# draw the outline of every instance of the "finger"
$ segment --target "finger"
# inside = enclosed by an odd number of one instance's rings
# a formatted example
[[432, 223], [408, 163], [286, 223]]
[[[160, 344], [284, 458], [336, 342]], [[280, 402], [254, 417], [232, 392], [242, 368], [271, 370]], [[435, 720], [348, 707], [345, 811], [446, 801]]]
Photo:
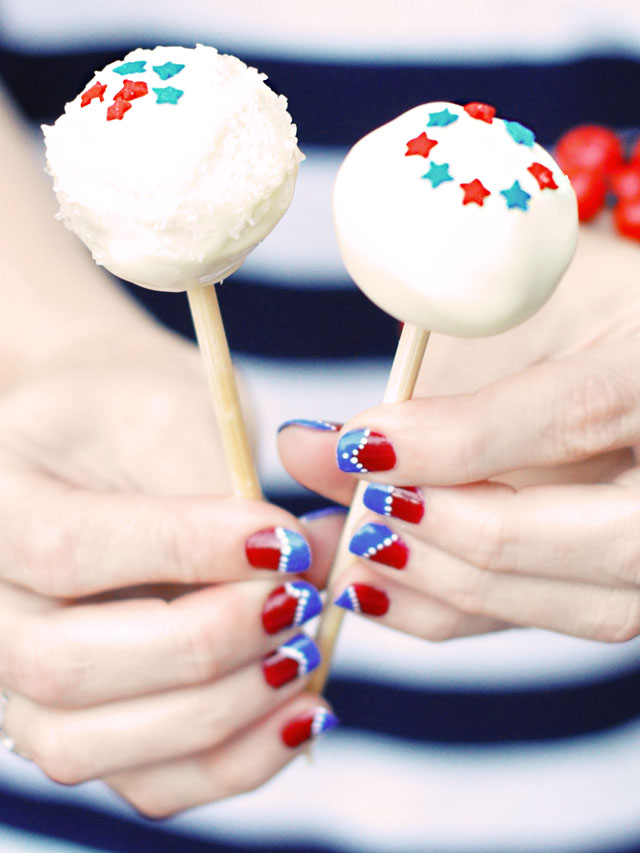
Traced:
[[[444, 487], [424, 488], [415, 492], [371, 483], [363, 497], [366, 506], [393, 520], [393, 526], [403, 537], [413, 535], [484, 570], [578, 581], [600, 585], [638, 587], [640, 582], [640, 492], [620, 485], [584, 486], [580, 485], [527, 487], [517, 491], [503, 484], [485, 483], [452, 488]], [[416, 525], [405, 521], [411, 511], [415, 514], [421, 510], [422, 516]], [[420, 510], [414, 510], [409, 500], [416, 501], [420, 498]]]
[[[6, 608], [0, 596], [0, 683], [45, 706], [69, 708], [92, 705], [140, 695], [211, 682], [262, 657], [276, 644], [297, 633], [299, 626], [318, 614], [322, 606], [318, 591], [309, 583], [293, 579], [280, 584], [276, 581], [255, 581], [209, 587], [177, 597], [169, 602], [155, 598], [76, 606], [26, 616]], [[13, 597], [5, 604], [15, 604]]]
[[5, 579], [51, 596], [74, 598], [109, 589], [163, 581], [190, 584], [257, 578], [256, 571], [302, 572], [310, 567], [311, 553], [299, 522], [284, 510], [262, 502], [216, 497], [171, 498], [134, 494], [92, 493], [63, 487], [37, 476], [5, 477], [0, 483], [0, 575]]
[[308, 676], [319, 660], [317, 648], [310, 639], [300, 635], [280, 646], [260, 664], [255, 664], [233, 673], [214, 683], [85, 709], [65, 710], [47, 708], [18, 694], [13, 694], [5, 714], [4, 730], [14, 740], [18, 751], [31, 757], [46, 774], [56, 781], [73, 784], [118, 772], [194, 755], [218, 745], [304, 689]]
[[528, 627], [536, 627], [594, 640], [618, 642], [627, 640], [640, 634], [640, 593], [635, 589], [618, 589], [578, 582], [485, 571], [449, 553], [444, 552], [403, 531], [401, 536], [388, 525], [365, 524], [355, 532], [349, 548], [364, 560], [374, 562], [376, 570], [420, 594], [431, 596], [462, 612]]
[[354, 478], [340, 471], [336, 464], [336, 448], [339, 434], [337, 429], [329, 430], [324, 427], [325, 422], [303, 420], [305, 421], [289, 421], [281, 427], [278, 436], [278, 449], [282, 463], [292, 477], [304, 486], [338, 503], [346, 506], [350, 504], [355, 488]]
[[303, 753], [310, 740], [333, 728], [338, 722], [325, 701], [314, 695], [304, 694], [290, 701], [222, 745], [196, 757], [157, 765], [144, 770], [116, 774], [104, 780], [144, 815], [151, 818], [164, 818], [184, 809], [230, 797], [256, 788], [274, 775], [294, 758]]
[[331, 593], [336, 606], [405, 633], [431, 641], [442, 641], [458, 637], [482, 634], [510, 627], [508, 623], [491, 618], [464, 612], [432, 597], [418, 592], [362, 565], [353, 565], [340, 575]]
[[640, 373], [640, 355], [627, 343], [604, 345], [577, 356], [539, 363], [519, 374], [483, 387], [474, 394], [423, 399], [381, 406], [359, 414], [344, 426], [337, 447], [337, 462], [343, 471], [370, 479], [404, 485], [419, 483], [442, 485], [482, 481], [516, 469], [569, 463], [637, 443], [640, 437], [640, 403], [634, 378]]

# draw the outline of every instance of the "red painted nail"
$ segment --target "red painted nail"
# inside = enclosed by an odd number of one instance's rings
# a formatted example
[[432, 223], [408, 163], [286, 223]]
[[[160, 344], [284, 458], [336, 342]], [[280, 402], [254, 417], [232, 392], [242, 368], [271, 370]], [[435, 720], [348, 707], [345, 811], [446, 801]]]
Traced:
[[381, 616], [387, 613], [390, 604], [389, 597], [384, 591], [368, 585], [359, 583], [355, 583], [347, 587], [341, 595], [334, 602], [336, 605], [348, 610], [358, 613], [374, 616]]
[[397, 461], [395, 452], [391, 443], [385, 436], [369, 429], [348, 431], [340, 438], [337, 448], [337, 463], [341, 470], [350, 473], [364, 473], [390, 470], [395, 467]]
[[283, 741], [286, 746], [294, 748], [307, 741], [336, 726], [339, 722], [337, 717], [325, 708], [321, 707], [311, 711], [300, 714], [287, 723], [282, 730], [281, 735]]
[[311, 562], [311, 554], [309, 546], [304, 537], [294, 531], [281, 527], [276, 527], [258, 531], [250, 536], [245, 543], [245, 552], [249, 564], [255, 568], [273, 570], [288, 573], [294, 573], [306, 571], [309, 567]]
[[303, 624], [321, 611], [322, 603], [319, 593], [311, 584], [299, 581], [282, 585], [273, 590], [268, 597], [262, 612], [262, 621], [265, 631], [270, 634], [274, 634], [284, 629]]
[[311, 639], [303, 634], [299, 634], [282, 645], [264, 659], [262, 667], [265, 680], [271, 687], [278, 688], [300, 676], [307, 674], [317, 667], [320, 662], [320, 655], [317, 647]]
[[353, 536], [349, 544], [349, 550], [356, 555], [385, 565], [397, 569], [403, 569], [408, 561], [409, 550], [404, 541], [386, 525], [368, 523], [359, 528]]
[[389, 485], [370, 483], [363, 496], [363, 502], [366, 507], [379, 514], [400, 519], [415, 524], [419, 523], [424, 515], [424, 501], [421, 491], [415, 487], [396, 487]]

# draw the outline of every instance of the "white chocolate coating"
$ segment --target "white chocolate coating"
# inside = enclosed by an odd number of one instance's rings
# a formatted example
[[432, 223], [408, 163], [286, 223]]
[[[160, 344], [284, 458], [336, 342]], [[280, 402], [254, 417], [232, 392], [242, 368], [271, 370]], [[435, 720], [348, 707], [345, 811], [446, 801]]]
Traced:
[[[82, 107], [82, 94], [69, 103], [55, 125], [43, 128], [47, 150], [47, 161], [65, 224], [87, 244], [96, 262], [122, 278], [155, 290], [180, 291], [195, 285], [219, 281], [238, 268], [250, 250], [267, 235], [283, 215], [291, 201], [301, 155], [285, 97], [276, 95], [264, 82], [265, 76], [234, 57], [220, 54], [213, 48], [199, 45], [194, 48], [168, 47], [135, 50], [97, 73], [84, 90], [85, 94], [97, 83], [106, 86], [102, 102], [98, 96]], [[121, 119], [107, 120], [107, 111], [127, 80], [146, 83], [148, 94], [131, 99]], [[145, 63], [137, 68], [125, 63]]]
[[[364, 137], [351, 149], [339, 171], [334, 188], [334, 219], [343, 262], [354, 281], [373, 302], [397, 319], [438, 332], [459, 336], [483, 336], [501, 332], [525, 320], [549, 298], [570, 262], [574, 252], [578, 227], [576, 198], [570, 183], [550, 155], [525, 132], [526, 144], [516, 141], [504, 120], [494, 117], [491, 123], [468, 115], [461, 106], [437, 101], [414, 108]], [[478, 179], [489, 193], [479, 202], [462, 203], [467, 192], [459, 185]], [[409, 142], [424, 132], [435, 144], [426, 156], [406, 154]], [[535, 162], [548, 169], [557, 188], [543, 187], [528, 169]], [[446, 110], [457, 118], [444, 126], [430, 125], [432, 115]], [[424, 176], [436, 165], [433, 180]], [[522, 125], [511, 126], [517, 138]], [[519, 190], [509, 193], [517, 179]]]

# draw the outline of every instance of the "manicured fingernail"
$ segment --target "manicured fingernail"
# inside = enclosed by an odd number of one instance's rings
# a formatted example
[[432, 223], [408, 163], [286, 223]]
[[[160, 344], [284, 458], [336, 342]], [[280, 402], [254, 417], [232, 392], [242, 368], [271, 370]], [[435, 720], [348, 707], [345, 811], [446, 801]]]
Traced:
[[393, 446], [385, 436], [369, 429], [348, 431], [340, 438], [337, 448], [337, 462], [340, 470], [350, 473], [364, 473], [391, 470], [397, 462]]
[[314, 430], [337, 432], [342, 428], [342, 424], [330, 421], [306, 419], [291, 419], [282, 423], [278, 429], [279, 432], [288, 427], [293, 426], [298, 426]]
[[284, 629], [303, 624], [318, 614], [322, 608], [322, 602], [319, 594], [314, 586], [306, 582], [298, 581], [287, 583], [274, 589], [268, 597], [262, 612], [262, 621], [265, 631], [269, 634], [274, 634]]
[[320, 653], [314, 642], [304, 634], [299, 634], [279, 647], [263, 660], [263, 671], [265, 679], [269, 685], [275, 688], [281, 687], [289, 682], [314, 670], [320, 664]]
[[403, 569], [407, 562], [409, 553], [408, 547], [400, 537], [385, 525], [369, 523], [359, 528], [353, 536], [349, 544], [349, 550], [355, 555], [398, 569]]
[[295, 573], [302, 572], [308, 569], [311, 563], [311, 553], [307, 541], [297, 532], [281, 527], [276, 527], [257, 531], [248, 538], [245, 545], [245, 552], [249, 564], [255, 568], [274, 570], [286, 573]]
[[398, 487], [375, 483], [370, 483], [363, 496], [363, 502], [366, 507], [379, 514], [399, 519], [416, 524], [420, 522], [424, 515], [424, 500], [421, 491], [415, 487]]
[[325, 708], [320, 707], [298, 715], [288, 722], [281, 731], [281, 738], [286, 746], [294, 748], [305, 742], [315, 738], [338, 725], [340, 720]]
[[299, 520], [303, 522], [315, 521], [315, 520], [329, 516], [338, 515], [346, 515], [348, 511], [347, 508], [340, 506], [329, 506], [310, 511], [299, 517]]
[[349, 585], [343, 592], [334, 602], [335, 605], [354, 612], [374, 616], [382, 616], [388, 611], [389, 605], [389, 597], [384, 591], [365, 584], [358, 583]]

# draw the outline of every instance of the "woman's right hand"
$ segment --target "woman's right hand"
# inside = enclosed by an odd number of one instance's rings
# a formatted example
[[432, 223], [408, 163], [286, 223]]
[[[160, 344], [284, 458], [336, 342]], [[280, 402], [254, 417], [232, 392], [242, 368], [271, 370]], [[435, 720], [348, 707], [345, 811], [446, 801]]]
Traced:
[[[315, 716], [314, 732], [332, 723], [325, 701], [305, 692], [304, 664], [313, 665], [315, 646], [301, 637], [272, 659], [264, 656], [300, 635], [300, 624], [320, 606], [316, 590], [297, 573], [322, 585], [341, 519], [327, 516], [305, 526], [276, 506], [226, 497], [226, 475], [196, 350], [160, 335], [160, 349], [120, 360], [113, 351], [100, 358], [72, 357], [6, 392], [0, 403], [0, 684], [7, 693], [4, 734], [53, 779], [68, 785], [100, 777], [145, 815], [156, 817], [251, 789], [270, 777], [299, 752], [294, 745], [310, 733], [310, 719]], [[308, 542], [315, 561], [309, 573]], [[278, 561], [288, 572], [272, 571]]]

